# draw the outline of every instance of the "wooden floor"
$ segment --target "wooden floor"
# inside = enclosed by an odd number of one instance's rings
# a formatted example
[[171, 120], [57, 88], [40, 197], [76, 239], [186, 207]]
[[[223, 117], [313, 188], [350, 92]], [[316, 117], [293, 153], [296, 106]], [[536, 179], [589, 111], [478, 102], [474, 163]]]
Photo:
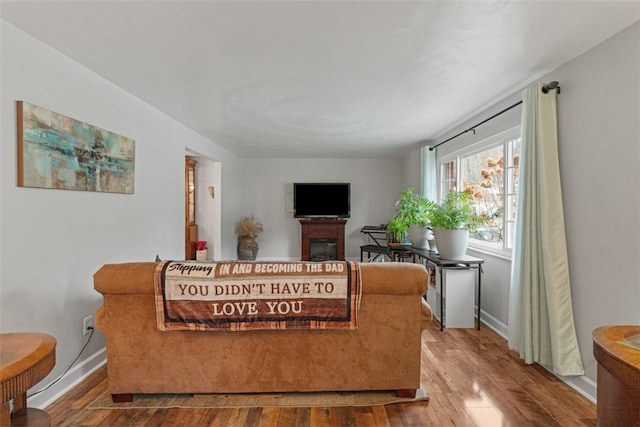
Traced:
[[479, 331], [471, 329], [447, 329], [441, 333], [436, 322], [423, 333], [422, 387], [430, 396], [430, 401], [374, 407], [312, 408], [188, 409], [83, 410], [85, 406], [106, 390], [106, 369], [102, 368], [82, 383], [46, 409], [51, 416], [53, 426], [257, 426], [308, 426], [312, 427], [329, 426], [503, 426], [596, 426], [596, 406], [538, 365], [524, 365], [513, 352], [508, 351], [505, 340], [486, 327]]

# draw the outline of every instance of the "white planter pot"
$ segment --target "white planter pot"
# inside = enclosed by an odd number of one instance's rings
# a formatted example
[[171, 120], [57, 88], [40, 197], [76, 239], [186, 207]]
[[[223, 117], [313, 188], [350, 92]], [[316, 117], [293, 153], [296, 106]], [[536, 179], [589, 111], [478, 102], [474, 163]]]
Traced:
[[425, 226], [414, 225], [410, 225], [408, 229], [408, 233], [413, 247], [419, 249], [428, 249], [429, 245], [428, 240], [432, 237], [432, 231]]
[[207, 260], [207, 251], [206, 249], [204, 250], [196, 250], [196, 260]]
[[466, 254], [468, 243], [468, 238], [469, 234], [468, 230], [460, 229], [456, 230], [434, 229], [435, 238], [438, 251], [440, 258], [444, 259], [457, 260], [462, 259]]

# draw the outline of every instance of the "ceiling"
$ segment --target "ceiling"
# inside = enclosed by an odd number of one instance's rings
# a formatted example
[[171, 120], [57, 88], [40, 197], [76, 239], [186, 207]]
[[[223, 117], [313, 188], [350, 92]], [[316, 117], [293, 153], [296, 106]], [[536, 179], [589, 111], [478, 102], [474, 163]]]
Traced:
[[2, 18], [80, 63], [239, 156], [249, 158], [340, 158], [395, 157], [439, 136], [464, 119], [521, 88], [640, 19], [640, 1], [513, 1], [509, 0], [459, 1], [173, 1], [169, 0], [145, 1], [18, 1], [2, 0], [0, 10]]

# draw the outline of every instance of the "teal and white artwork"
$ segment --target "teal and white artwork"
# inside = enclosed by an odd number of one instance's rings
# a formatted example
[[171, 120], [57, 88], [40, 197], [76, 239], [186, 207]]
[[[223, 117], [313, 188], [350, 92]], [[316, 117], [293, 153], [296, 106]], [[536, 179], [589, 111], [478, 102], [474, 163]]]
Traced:
[[29, 187], [132, 194], [134, 190], [135, 176], [135, 141], [131, 139], [97, 127], [22, 101], [18, 101], [18, 186]]

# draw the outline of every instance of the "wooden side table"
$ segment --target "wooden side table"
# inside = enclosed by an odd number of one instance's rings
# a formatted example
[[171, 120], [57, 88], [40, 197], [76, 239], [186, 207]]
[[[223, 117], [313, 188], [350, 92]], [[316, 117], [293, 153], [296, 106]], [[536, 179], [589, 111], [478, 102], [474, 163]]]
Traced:
[[640, 351], [617, 342], [634, 335], [640, 334], [640, 326], [629, 326], [608, 326], [596, 328], [593, 332], [593, 352], [598, 363], [597, 370], [597, 417], [599, 426], [640, 426]]
[[[45, 411], [26, 407], [27, 401], [26, 395], [28, 389], [42, 380], [53, 368], [55, 364], [55, 355], [56, 339], [48, 335], [37, 333], [9, 333], [0, 335], [0, 395], [1, 399], [0, 420], [0, 426], [29, 426], [50, 426], [50, 418]], [[14, 411], [12, 416], [10, 412], [10, 399], [14, 400]]]

